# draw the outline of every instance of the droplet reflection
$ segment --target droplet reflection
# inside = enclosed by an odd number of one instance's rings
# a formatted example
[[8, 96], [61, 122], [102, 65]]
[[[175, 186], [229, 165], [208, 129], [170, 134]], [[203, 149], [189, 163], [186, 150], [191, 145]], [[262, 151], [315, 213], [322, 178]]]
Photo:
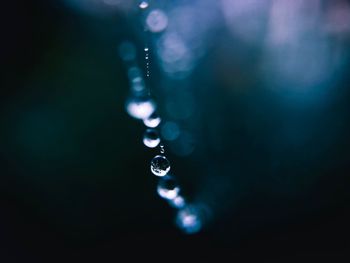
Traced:
[[160, 179], [157, 187], [157, 191], [160, 197], [161, 197], [168, 200], [172, 200], [177, 197], [180, 191], [180, 189], [175, 179], [171, 176], [165, 176]]
[[158, 146], [160, 142], [160, 139], [157, 131], [153, 129], [147, 129], [144, 134], [143, 139], [143, 141], [144, 145], [150, 148], [154, 148]]
[[149, 6], [148, 2], [144, 1], [142, 1], [139, 5], [139, 6], [141, 9], [145, 9]]
[[151, 162], [151, 170], [154, 175], [159, 176], [165, 176], [170, 170], [170, 163], [166, 157], [162, 155], [158, 155], [154, 157]]
[[155, 113], [154, 112], [151, 116], [143, 121], [146, 126], [150, 128], [155, 128], [160, 124], [161, 120], [161, 118]]

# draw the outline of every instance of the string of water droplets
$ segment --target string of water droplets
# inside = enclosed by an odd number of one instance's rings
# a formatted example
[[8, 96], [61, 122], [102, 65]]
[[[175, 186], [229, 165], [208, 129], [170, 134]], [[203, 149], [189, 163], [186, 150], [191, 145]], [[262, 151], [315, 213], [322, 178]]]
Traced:
[[[161, 119], [157, 113], [157, 106], [151, 95], [150, 89], [146, 85], [142, 71], [137, 64], [136, 59], [136, 48], [134, 44], [125, 40], [119, 47], [119, 53], [127, 68], [130, 85], [130, 94], [125, 104], [126, 110], [130, 116], [136, 119], [141, 120], [146, 127], [143, 137], [143, 144], [149, 148], [155, 148], [159, 147], [159, 154], [155, 155], [150, 162], [150, 169], [153, 174], [159, 178], [157, 188], [157, 192], [160, 197], [167, 201], [169, 205], [177, 210], [175, 221], [176, 225], [184, 232], [188, 234], [192, 234], [201, 230], [203, 222], [199, 211], [196, 207], [188, 203], [182, 194], [181, 189], [174, 175], [170, 174], [171, 166], [170, 162], [166, 156], [165, 148], [157, 129], [161, 123]], [[150, 78], [150, 48], [147, 43], [144, 47], [146, 66], [145, 65], [146, 76]], [[157, 10], [149, 10], [146, 19], [154, 21], [155, 18], [149, 18], [156, 13], [164, 15], [163, 11]], [[139, 8], [144, 12], [150, 8], [150, 4], [146, 1], [139, 2]], [[158, 27], [163, 25], [156, 23]]]

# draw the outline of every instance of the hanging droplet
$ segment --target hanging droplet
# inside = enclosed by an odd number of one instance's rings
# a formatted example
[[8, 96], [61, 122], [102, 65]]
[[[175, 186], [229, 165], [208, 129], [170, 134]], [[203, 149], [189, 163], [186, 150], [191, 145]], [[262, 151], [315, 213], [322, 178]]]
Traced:
[[149, 50], [148, 46], [147, 48], [146, 46], [144, 49], [145, 52], [148, 52]]
[[163, 199], [171, 200], [177, 197], [180, 191], [180, 189], [178, 185], [176, 180], [171, 176], [164, 176], [159, 180], [157, 188], [157, 191], [160, 197], [165, 198]]
[[159, 176], [165, 176], [170, 170], [170, 163], [166, 157], [162, 155], [156, 155], [151, 161], [151, 170], [154, 175]]
[[140, 8], [142, 9], [146, 9], [148, 6], [149, 5], [148, 2], [144, 1], [142, 1], [139, 5]]
[[155, 128], [160, 124], [161, 120], [161, 118], [157, 115], [159, 114], [154, 113], [148, 118], [143, 120], [144, 124], [148, 127], [151, 128]]
[[153, 129], [147, 129], [144, 134], [143, 139], [143, 141], [144, 145], [150, 148], [154, 148], [158, 146], [160, 142], [160, 139], [157, 131]]
[[178, 211], [176, 218], [176, 224], [184, 233], [188, 234], [192, 234], [196, 233], [200, 231], [202, 227], [202, 222], [199, 211], [195, 208], [197, 207], [190, 206], [186, 206], [186, 207]]
[[145, 119], [151, 116], [151, 114], [155, 111], [156, 107], [156, 105], [154, 101], [147, 97], [139, 96], [135, 96], [137, 97], [132, 97], [127, 100], [126, 105], [126, 109], [130, 116], [131, 116], [137, 119]]

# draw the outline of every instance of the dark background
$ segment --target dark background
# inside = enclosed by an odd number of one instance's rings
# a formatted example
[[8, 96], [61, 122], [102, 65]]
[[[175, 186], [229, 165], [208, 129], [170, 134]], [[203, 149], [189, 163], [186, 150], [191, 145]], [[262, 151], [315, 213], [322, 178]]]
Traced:
[[[1, 51], [2, 71], [0, 95], [0, 258], [1, 262], [25, 262], [36, 259], [51, 261], [85, 261], [91, 259], [102, 263], [106, 257], [118, 262], [122, 254], [131, 257], [138, 255], [160, 260], [174, 257], [185, 260], [184, 252], [199, 258], [228, 256], [245, 261], [256, 259], [262, 262], [315, 262], [326, 258], [334, 262], [346, 259], [349, 251], [349, 173], [350, 145], [348, 69], [334, 85], [337, 94], [332, 101], [322, 107], [298, 108], [276, 102], [262, 92], [253, 89], [235, 99], [233, 104], [222, 89], [208, 89], [200, 94], [201, 103], [197, 104], [209, 119], [199, 121], [198, 142], [207, 142], [194, 160], [171, 156], [183, 186], [190, 196], [197, 191], [212, 207], [213, 219], [201, 233], [193, 236], [184, 235], [173, 224], [174, 211], [158, 198], [155, 190], [156, 180], [148, 170], [149, 161], [155, 153], [144, 148], [141, 142], [143, 126], [125, 114], [124, 106], [128, 85], [125, 69], [117, 54], [118, 43], [125, 38], [138, 40], [129, 17], [117, 12], [110, 16], [96, 16], [80, 13], [69, 8], [60, 1], [7, 1], [2, 4], [1, 29]], [[282, 142], [271, 133], [277, 123], [283, 123], [285, 129], [294, 129], [295, 133]], [[221, 147], [211, 148], [212, 137], [220, 138], [225, 142]], [[209, 53], [203, 67], [207, 67], [214, 53]], [[211, 80], [224, 85], [219, 75]], [[229, 141], [233, 134], [240, 139], [236, 142]], [[206, 81], [197, 79], [198, 86]], [[209, 171], [204, 178], [204, 169]], [[232, 66], [228, 61], [227, 68]]]

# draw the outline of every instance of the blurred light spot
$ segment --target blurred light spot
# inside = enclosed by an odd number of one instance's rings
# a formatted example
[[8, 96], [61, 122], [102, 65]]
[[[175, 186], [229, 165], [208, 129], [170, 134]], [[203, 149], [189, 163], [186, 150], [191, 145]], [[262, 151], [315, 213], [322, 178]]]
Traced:
[[126, 110], [130, 116], [135, 118], [138, 119], [143, 119], [147, 118], [155, 111], [156, 107], [156, 105], [153, 100], [150, 99], [146, 97], [140, 97], [136, 96], [128, 99], [126, 103]]
[[179, 195], [174, 198], [169, 200], [168, 201], [171, 207], [172, 206], [174, 208], [178, 208], [176, 209], [182, 208], [184, 207], [186, 203], [184, 198], [181, 196]]
[[127, 62], [130, 61], [128, 62], [135, 60], [136, 56], [136, 49], [133, 43], [132, 43], [128, 41], [123, 41], [119, 46], [119, 54], [122, 59]]
[[265, 32], [265, 24], [266, 14], [268, 10], [270, 0], [221, 0], [221, 5], [224, 15], [226, 21], [229, 28], [234, 35], [244, 41], [251, 42], [249, 43], [262, 41], [262, 37]]
[[325, 31], [331, 33], [339, 34], [340, 35], [345, 34], [349, 34], [350, 32], [350, 6], [348, 2], [344, 1], [337, 1], [333, 6], [332, 4], [326, 14], [326, 20]]
[[199, 212], [194, 206], [186, 206], [186, 207], [178, 211], [176, 219], [176, 224], [184, 233], [189, 234], [193, 234], [199, 232], [202, 228], [202, 223]]
[[164, 31], [168, 24], [168, 19], [166, 14], [162, 11], [158, 9], [155, 10], [151, 11], [148, 15], [146, 19], [146, 22], [147, 26], [151, 32], [159, 32]]
[[164, 139], [170, 141], [177, 139], [180, 134], [180, 130], [177, 124], [169, 121], [169, 122], [164, 123], [164, 124], [161, 129], [161, 134]]
[[158, 55], [161, 60], [161, 64], [163, 69], [166, 73], [170, 73], [171, 75], [179, 73], [184, 73], [188, 72], [193, 68], [194, 64], [193, 57], [190, 51], [185, 44], [178, 34], [174, 33], [166, 33], [159, 39], [157, 44], [158, 48]]
[[129, 68], [128, 72], [128, 76], [131, 82], [131, 87], [132, 91], [137, 92], [135, 93], [141, 92], [145, 90], [145, 86], [142, 75], [141, 70], [137, 67], [134, 66], [134, 67]]

